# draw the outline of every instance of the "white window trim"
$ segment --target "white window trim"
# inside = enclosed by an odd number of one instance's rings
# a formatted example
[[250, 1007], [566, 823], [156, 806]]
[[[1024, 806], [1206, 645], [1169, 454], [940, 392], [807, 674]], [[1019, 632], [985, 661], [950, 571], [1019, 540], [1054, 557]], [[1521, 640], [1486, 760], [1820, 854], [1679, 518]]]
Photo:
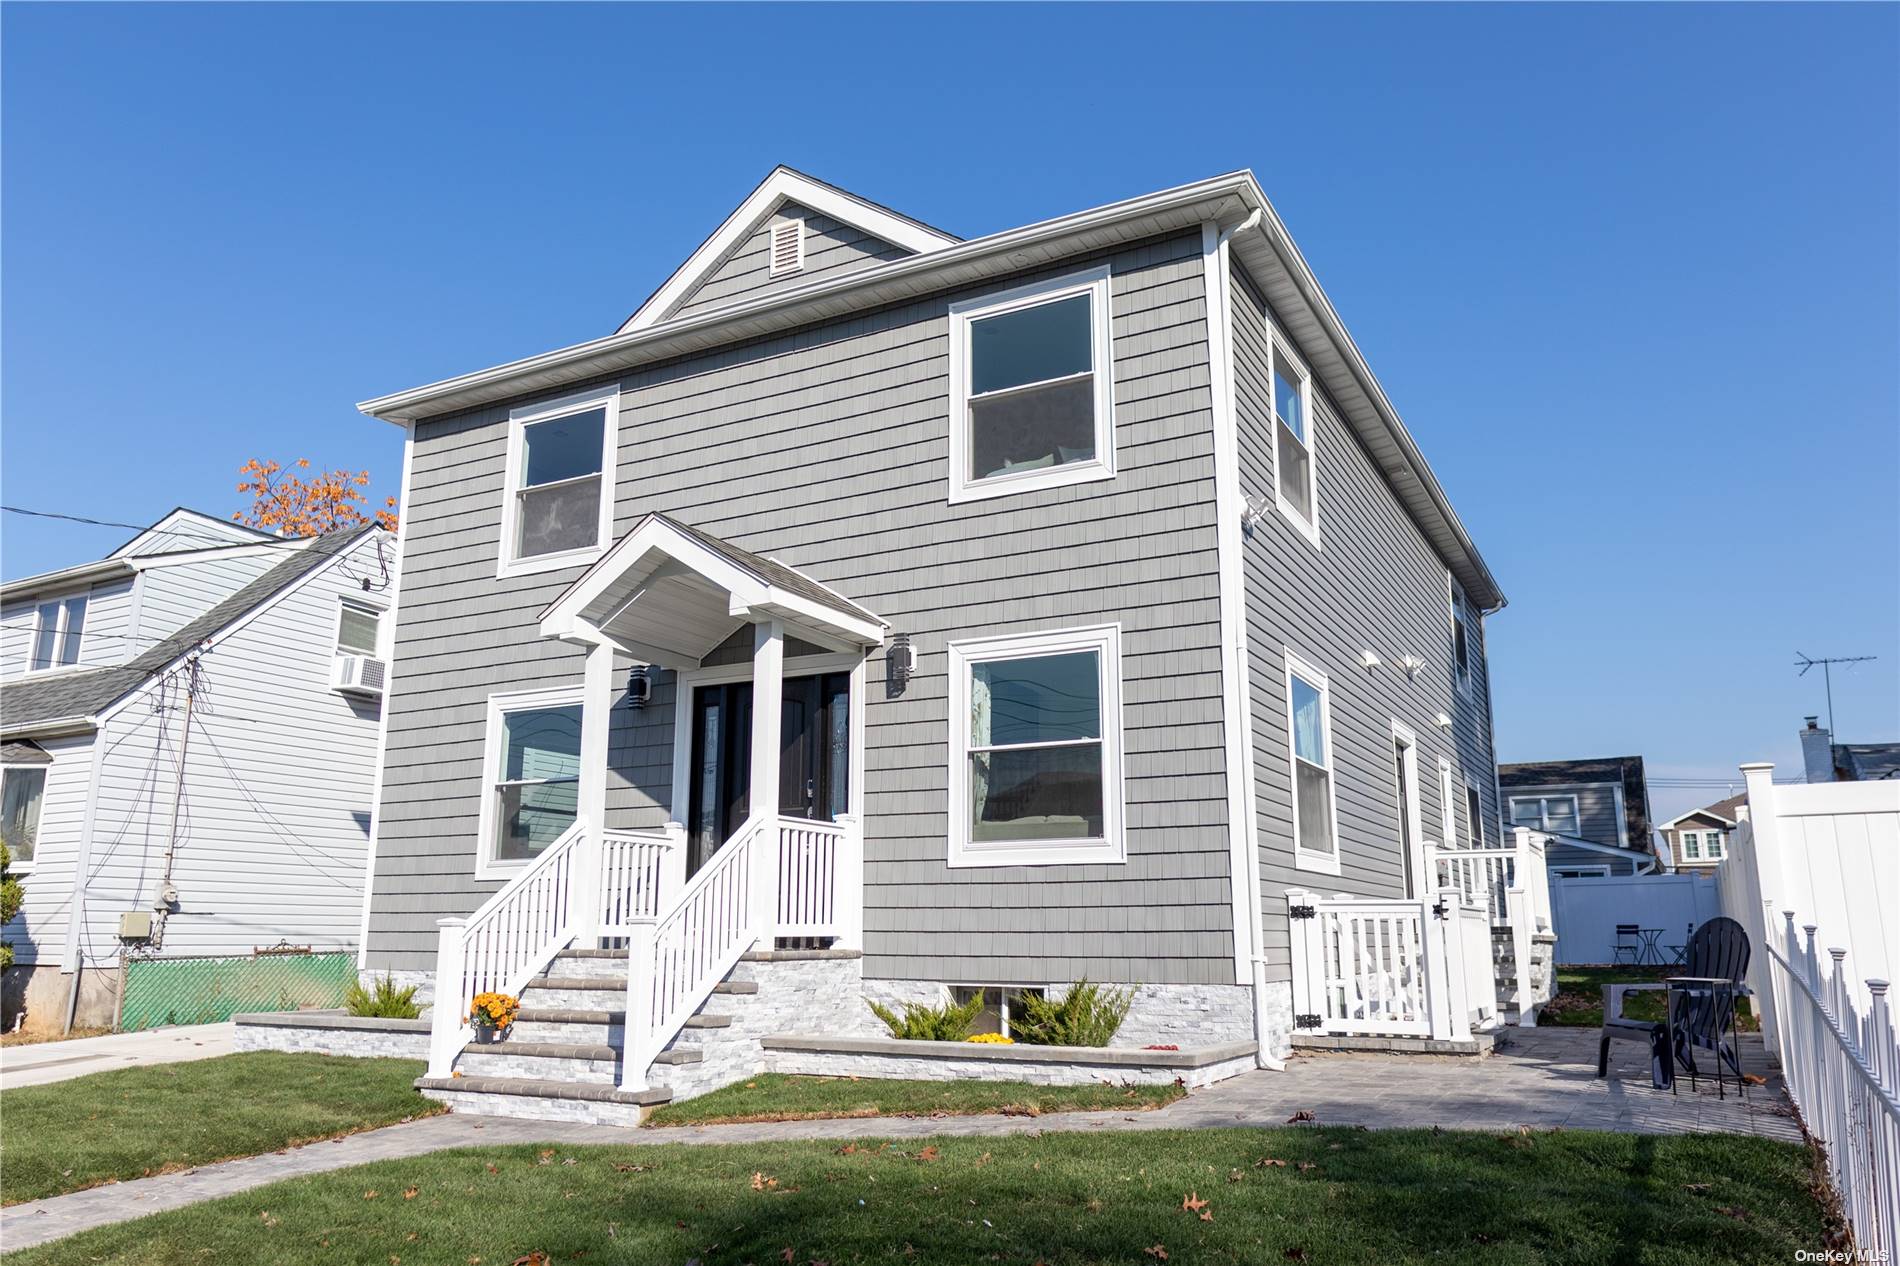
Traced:
[[[1451, 673], [1455, 687], [1461, 696], [1468, 699], [1472, 696], [1475, 673], [1473, 662], [1475, 651], [1472, 635], [1470, 612], [1464, 596], [1447, 570], [1447, 580]], [[1456, 640], [1461, 613], [1464, 617], [1466, 654], [1466, 664], [1462, 669], [1457, 662]]]
[[[1277, 330], [1272, 330], [1269, 340], [1270, 350], [1266, 388], [1271, 434], [1269, 438], [1274, 457], [1273, 495], [1278, 509], [1291, 525], [1316, 548], [1323, 549], [1320, 527], [1320, 503], [1318, 493], [1317, 418], [1313, 405], [1313, 377], [1301, 359], [1286, 348]], [[1279, 474], [1278, 421], [1274, 375], [1283, 358], [1299, 379], [1307, 434], [1303, 445], [1307, 452], [1308, 491], [1312, 512], [1310, 521], [1283, 495]]]
[[[1471, 815], [1470, 806], [1474, 793], [1480, 813], [1478, 818], [1467, 823], [1468, 837], [1463, 846], [1469, 848], [1483, 848], [1488, 846], [1484, 831], [1484, 823], [1482, 819], [1483, 799], [1483, 789], [1481, 784], [1467, 774], [1463, 782], [1466, 790], [1465, 805], [1467, 817]], [[1501, 826], [1504, 842], [1512, 841], [1512, 824], [1507, 821]]]
[[[497, 574], [501, 578], [579, 567], [597, 560], [611, 542], [613, 520], [619, 412], [619, 389], [617, 385], [605, 389], [571, 395], [516, 408], [510, 413]], [[518, 531], [520, 481], [525, 472], [525, 428], [532, 424], [595, 408], [605, 408], [601, 473], [600, 519], [595, 546], [520, 559], [515, 556]]]
[[499, 693], [488, 695], [484, 751], [480, 775], [480, 811], [475, 853], [475, 877], [477, 881], [506, 880], [527, 866], [532, 859], [504, 860], [494, 857], [495, 802], [494, 786], [500, 765], [504, 738], [503, 717], [509, 713], [532, 709], [586, 704], [584, 684], [575, 685], [531, 691]]
[[[26, 762], [15, 762], [0, 765], [0, 783], [4, 782], [4, 775], [15, 770], [41, 770], [45, 775], [42, 784], [41, 796], [40, 823], [45, 822], [46, 802], [52, 788], [51, 774], [53, 767], [52, 763]], [[34, 859], [22, 860], [16, 856], [10, 860], [9, 869], [11, 873], [24, 876], [31, 873], [37, 864], [40, 841], [36, 832]]]
[[1576, 825], [1578, 834], [1573, 838], [1581, 838], [1580, 798], [1574, 793], [1558, 793], [1554, 794], [1523, 794], [1510, 796], [1507, 805], [1507, 815], [1513, 827], [1518, 826], [1516, 808], [1521, 803], [1536, 802], [1539, 808], [1539, 825], [1531, 829], [1554, 834], [1560, 833], [1549, 825], [1550, 818], [1547, 808], [1548, 801], [1569, 800], [1572, 809], [1571, 819]]
[[[386, 606], [349, 595], [339, 595], [337, 602], [337, 608], [333, 625], [333, 650], [335, 655], [366, 655], [371, 658], [387, 660], [386, 648], [389, 640], [388, 621], [388, 610]], [[341, 642], [343, 618], [346, 608], [373, 615], [377, 621], [376, 647], [366, 652], [345, 647]]]
[[[1119, 623], [1099, 626], [959, 641], [948, 643], [949, 704], [948, 767], [949, 807], [948, 865], [953, 868], [1096, 863], [1120, 864], [1126, 861], [1123, 804], [1123, 730]], [[1068, 841], [1037, 840], [978, 844], [971, 840], [968, 759], [970, 740], [970, 678], [972, 665], [991, 661], [1044, 656], [1086, 651], [1098, 653], [1103, 771], [1103, 838]]]
[[[25, 675], [42, 676], [78, 671], [95, 666], [85, 663], [84, 620], [91, 617], [91, 592], [89, 588], [44, 596], [32, 600], [32, 626], [28, 632], [24, 671]], [[79, 642], [74, 646], [75, 661], [37, 666], [35, 662], [39, 640], [39, 612], [44, 605], [56, 604], [59, 609], [55, 627], [53, 646], [55, 655], [68, 637], [70, 605], [76, 599], [83, 603], [85, 612]]]
[[[1338, 764], [1330, 717], [1330, 681], [1327, 674], [1289, 648], [1284, 648], [1284, 715], [1288, 745], [1291, 815], [1294, 864], [1297, 869], [1337, 876], [1341, 873], [1341, 843], [1337, 804]], [[1327, 758], [1329, 809], [1332, 824], [1333, 848], [1329, 854], [1302, 848], [1300, 841], [1298, 797], [1298, 758], [1295, 747], [1292, 684], [1296, 674], [1318, 688], [1320, 693], [1322, 736]]]
[[[950, 446], [949, 451], [949, 503], [958, 503], [1111, 478], [1116, 474], [1110, 270], [1107, 265], [955, 303], [949, 307]], [[1091, 295], [1096, 457], [1090, 460], [977, 480], [968, 478], [969, 426], [969, 329], [974, 321], [1084, 293]]]
[[1560, 878], [1609, 878], [1611, 872], [1608, 864], [1579, 864], [1551, 868], [1551, 875]]

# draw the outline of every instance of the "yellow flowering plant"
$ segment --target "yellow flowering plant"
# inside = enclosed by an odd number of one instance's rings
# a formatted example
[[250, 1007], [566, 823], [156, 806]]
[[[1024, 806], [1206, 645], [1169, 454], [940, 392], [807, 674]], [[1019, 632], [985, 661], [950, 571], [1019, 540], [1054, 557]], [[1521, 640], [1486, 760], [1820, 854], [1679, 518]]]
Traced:
[[515, 996], [496, 992], [489, 992], [476, 995], [471, 1004], [469, 1019], [472, 1025], [478, 1029], [489, 1029], [504, 1030], [514, 1022], [519, 1008], [519, 1001]]
[[1013, 1038], [999, 1032], [973, 1034], [965, 1039], [968, 1043], [995, 1044], [1016, 1044]]

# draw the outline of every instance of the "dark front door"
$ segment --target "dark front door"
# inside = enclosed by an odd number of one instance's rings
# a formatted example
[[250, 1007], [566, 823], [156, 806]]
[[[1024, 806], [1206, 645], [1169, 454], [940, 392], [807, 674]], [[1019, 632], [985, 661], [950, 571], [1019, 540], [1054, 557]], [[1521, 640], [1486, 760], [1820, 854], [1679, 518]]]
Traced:
[[[849, 674], [786, 678], [783, 684], [778, 810], [781, 814], [829, 822], [845, 811], [848, 801], [849, 731]], [[751, 683], [698, 687], [694, 692], [688, 870], [692, 874], [745, 820], [750, 810]]]

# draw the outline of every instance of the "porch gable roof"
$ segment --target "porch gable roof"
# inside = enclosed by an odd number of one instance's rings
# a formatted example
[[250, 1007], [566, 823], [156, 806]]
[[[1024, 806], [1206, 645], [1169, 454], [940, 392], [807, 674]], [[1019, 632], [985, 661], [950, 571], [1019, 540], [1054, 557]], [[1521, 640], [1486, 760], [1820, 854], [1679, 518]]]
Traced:
[[805, 639], [840, 649], [860, 650], [883, 644], [889, 627], [885, 621], [827, 586], [774, 559], [763, 557], [660, 513], [649, 513], [540, 614], [540, 635], [586, 642], [607, 641], [651, 663], [673, 668], [697, 668], [705, 655], [744, 623], [762, 618], [775, 619]]

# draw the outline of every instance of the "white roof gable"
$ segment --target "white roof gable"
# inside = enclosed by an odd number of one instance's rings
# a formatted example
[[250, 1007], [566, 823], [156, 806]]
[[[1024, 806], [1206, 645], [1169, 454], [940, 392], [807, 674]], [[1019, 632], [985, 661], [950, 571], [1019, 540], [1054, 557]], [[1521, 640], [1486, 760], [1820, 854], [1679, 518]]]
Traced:
[[918, 254], [958, 244], [957, 238], [781, 165], [766, 178], [670, 278], [620, 327], [620, 333], [643, 329], [661, 322], [770, 216], [787, 203], [799, 204]]

